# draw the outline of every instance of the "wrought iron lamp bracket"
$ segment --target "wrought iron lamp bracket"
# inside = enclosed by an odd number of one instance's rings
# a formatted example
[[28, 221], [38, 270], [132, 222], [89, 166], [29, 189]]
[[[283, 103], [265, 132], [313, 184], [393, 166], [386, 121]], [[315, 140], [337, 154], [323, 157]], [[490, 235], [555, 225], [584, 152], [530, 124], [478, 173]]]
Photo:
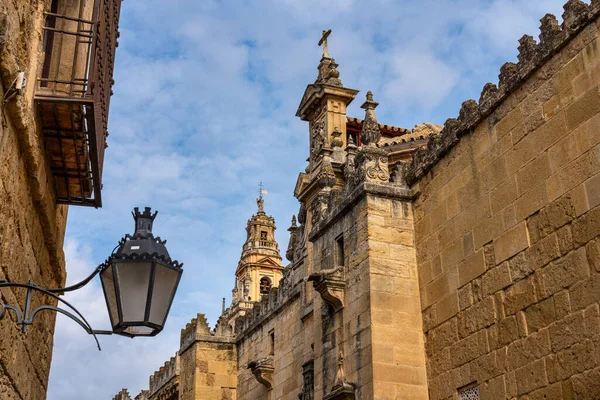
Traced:
[[[19, 307], [0, 303], [0, 319], [2, 319], [8, 310], [12, 310], [15, 315], [17, 324], [21, 326], [22, 333], [26, 333], [28, 325], [32, 325], [34, 319], [37, 314], [42, 311], [48, 310], [63, 314], [76, 322], [89, 334], [93, 335], [99, 350], [102, 350], [96, 335], [112, 335], [114, 331], [100, 330], [94, 330], [81, 313], [73, 306], [68, 302], [60, 297], [61, 294], [77, 290], [85, 286], [106, 267], [106, 264], [101, 264], [85, 279], [73, 285], [63, 288], [43, 288], [34, 284], [31, 280], [27, 284], [19, 283], [15, 283], [5, 280], [0, 280], [0, 288], [5, 287], [14, 287], [27, 289], [23, 312]], [[71, 309], [73, 311], [68, 311], [59, 307], [47, 305], [42, 305], [37, 307], [32, 310], [31, 305], [31, 299], [34, 291], [40, 292], [55, 299]]]

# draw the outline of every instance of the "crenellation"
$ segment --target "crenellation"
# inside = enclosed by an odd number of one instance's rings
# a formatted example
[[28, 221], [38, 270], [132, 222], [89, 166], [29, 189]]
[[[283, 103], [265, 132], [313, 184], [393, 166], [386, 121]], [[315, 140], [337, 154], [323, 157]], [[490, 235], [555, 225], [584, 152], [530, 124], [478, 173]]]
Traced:
[[460, 110], [458, 120], [461, 125], [463, 131], [470, 128], [480, 117], [478, 103], [474, 100], [470, 99], [463, 102]]
[[[488, 82], [484, 86], [481, 93], [479, 101], [479, 106], [480, 104], [482, 114], [487, 115], [491, 111], [492, 107], [496, 102], [498, 97], [499, 91], [496, 84]], [[445, 129], [446, 124], [444, 124]]]
[[540, 51], [543, 56], [548, 55], [556, 47], [557, 43], [563, 40], [564, 36], [563, 36], [560, 24], [558, 23], [558, 19], [552, 14], [548, 13], [543, 17], [541, 18], [540, 35], [539, 34], [540, 42]]
[[[596, 19], [600, 11], [597, 6], [590, 7], [579, 0], [569, 0], [565, 5], [563, 29], [553, 14], [547, 14], [541, 19], [540, 34], [540, 43], [536, 44], [532, 37], [526, 35], [520, 39], [519, 54], [519, 63], [506, 62], [500, 69], [499, 82], [497, 90], [490, 84], [486, 84], [483, 89], [478, 108], [478, 117], [473, 119], [473, 124], [478, 122], [492, 114], [496, 108], [503, 106], [508, 96], [518, 87], [537, 69], [544, 65], [547, 60], [563, 47], [585, 27], [589, 21]], [[411, 164], [407, 169], [407, 181], [412, 185], [432, 168], [437, 162], [456, 142], [451, 138], [447, 140], [441, 140], [428, 146], [428, 150], [422, 149], [417, 151]], [[461, 125], [457, 133], [458, 138], [468, 132], [472, 124]], [[495, 120], [501, 119], [501, 116], [494, 116]], [[474, 108], [473, 102], [467, 107]], [[474, 109], [469, 115], [475, 114]]]
[[563, 20], [562, 29], [568, 31], [574, 31], [580, 28], [584, 23], [588, 21], [589, 16], [588, 12], [589, 8], [587, 4], [580, 0], [568, 0], [564, 7], [564, 12], [562, 15]]
[[519, 65], [512, 62], [507, 62], [502, 65], [500, 69], [499, 80], [499, 90], [505, 93], [509, 92], [516, 88], [516, 87], [519, 82]]
[[521, 68], [525, 68], [525, 66], [529, 64], [532, 68], [537, 62], [538, 54], [538, 45], [533, 36], [525, 34], [519, 40], [519, 45], [518, 49], [519, 53], [517, 57], [519, 61], [518, 63]]
[[178, 379], [180, 372], [180, 360], [179, 353], [175, 353], [177, 354], [164, 363], [149, 379], [149, 387], [148, 398], [159, 398], [158, 393], [159, 391], [164, 392], [178, 390]]

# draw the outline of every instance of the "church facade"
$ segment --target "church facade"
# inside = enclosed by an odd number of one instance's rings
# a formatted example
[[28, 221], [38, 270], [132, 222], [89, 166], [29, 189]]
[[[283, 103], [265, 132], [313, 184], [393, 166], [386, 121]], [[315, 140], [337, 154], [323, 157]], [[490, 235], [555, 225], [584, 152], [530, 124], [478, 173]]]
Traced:
[[[310, 142], [309, 165], [299, 175], [294, 194], [301, 205], [289, 228], [290, 237], [284, 266], [274, 239], [275, 221], [265, 214], [262, 197], [247, 227], [248, 235], [236, 273], [232, 301], [212, 330], [201, 313], [182, 330], [180, 352], [150, 378], [150, 388], [135, 399], [240, 399], [326, 399], [599, 399], [600, 392], [600, 2], [567, 1], [561, 25], [550, 13], [542, 18], [539, 43], [526, 34], [520, 41], [518, 63], [507, 63], [500, 69], [499, 84], [486, 84], [478, 101], [465, 101], [457, 118], [448, 119], [443, 127], [425, 123], [411, 130], [378, 123], [373, 93], [365, 94], [363, 120], [346, 116], [346, 109], [359, 92], [344, 86], [326, 43], [329, 31], [322, 33], [323, 52], [316, 81], [308, 85], [295, 115], [307, 122]], [[114, 399], [130, 399], [125, 390]]]

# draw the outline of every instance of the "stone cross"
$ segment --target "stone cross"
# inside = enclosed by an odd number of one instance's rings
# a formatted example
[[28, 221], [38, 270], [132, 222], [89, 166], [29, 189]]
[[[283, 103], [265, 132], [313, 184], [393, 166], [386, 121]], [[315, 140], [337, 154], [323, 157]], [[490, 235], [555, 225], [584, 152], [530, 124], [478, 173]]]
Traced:
[[319, 46], [323, 45], [323, 57], [325, 58], [329, 58], [328, 47], [327, 39], [328, 37], [331, 33], [331, 29], [327, 30], [323, 30], [322, 33], [322, 37], [319, 42], [318, 44]]

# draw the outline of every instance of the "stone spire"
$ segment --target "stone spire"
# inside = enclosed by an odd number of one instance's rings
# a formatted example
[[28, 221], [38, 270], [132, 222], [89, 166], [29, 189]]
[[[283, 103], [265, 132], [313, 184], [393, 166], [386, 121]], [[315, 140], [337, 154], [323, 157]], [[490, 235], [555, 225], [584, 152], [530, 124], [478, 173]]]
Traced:
[[375, 109], [379, 103], [374, 101], [372, 92], [368, 91], [366, 96], [366, 100], [361, 107], [366, 110], [361, 136], [361, 141], [363, 145], [371, 146], [375, 146], [381, 137], [379, 126], [375, 113]]
[[275, 238], [276, 227], [274, 218], [265, 214], [263, 194], [266, 194], [261, 185], [260, 194], [257, 200], [258, 212], [248, 220], [246, 229], [247, 238], [242, 248], [242, 253], [236, 271], [236, 284], [232, 296], [233, 301], [259, 301], [266, 287], [277, 287], [282, 275], [281, 257], [278, 244]]

